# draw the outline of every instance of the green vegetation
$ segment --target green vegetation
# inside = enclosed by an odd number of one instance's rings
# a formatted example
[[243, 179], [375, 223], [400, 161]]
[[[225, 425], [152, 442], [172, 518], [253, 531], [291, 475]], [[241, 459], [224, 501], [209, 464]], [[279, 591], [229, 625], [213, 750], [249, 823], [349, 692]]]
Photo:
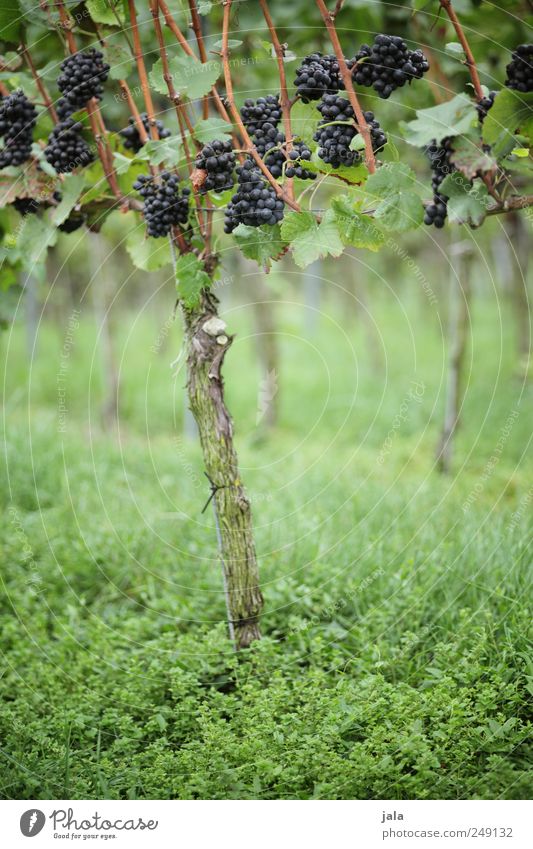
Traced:
[[[92, 319], [82, 312], [67, 362], [65, 432], [58, 435], [57, 381], [65, 335], [59, 326], [45, 321], [30, 375], [21, 325], [2, 338], [7, 357], [5, 459], [1, 477], [3, 546], [0, 794], [8, 798], [527, 798], [530, 781], [528, 701], [533, 693], [533, 670], [528, 659], [528, 568], [531, 562], [531, 464], [523, 456], [531, 435], [526, 413], [532, 390], [513, 378], [513, 347], [506, 307], [481, 298], [473, 308], [472, 360], [467, 363], [466, 397], [456, 451], [456, 477], [444, 478], [433, 471], [435, 446], [442, 417], [444, 350], [430, 306], [410, 294], [387, 299], [375, 293], [372, 310], [388, 357], [385, 369], [372, 364], [365, 327], [330, 295], [321, 305], [320, 325], [314, 337], [305, 330], [303, 308], [284, 306], [277, 316], [282, 350], [280, 427], [268, 435], [255, 425], [259, 375], [248, 308], [226, 308], [224, 317], [238, 334], [226, 365], [229, 402], [235, 412], [237, 440], [254, 512], [265, 606], [263, 640], [235, 656], [228, 638], [212, 514], [200, 512], [208, 493], [198, 445], [182, 437], [182, 374], [172, 400], [168, 365], [180, 349], [175, 325], [158, 353], [149, 353], [162, 329], [153, 314], [123, 317], [118, 345], [122, 355], [119, 440], [112, 440], [98, 429], [99, 362]], [[519, 411], [500, 450], [500, 434], [513, 410]]]

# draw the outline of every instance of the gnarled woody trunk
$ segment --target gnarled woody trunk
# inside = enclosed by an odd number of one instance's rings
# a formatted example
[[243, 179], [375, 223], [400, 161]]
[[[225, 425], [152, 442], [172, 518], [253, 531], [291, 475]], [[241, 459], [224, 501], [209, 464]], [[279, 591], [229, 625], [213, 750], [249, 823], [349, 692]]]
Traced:
[[232, 422], [224, 400], [224, 387], [221, 369], [225, 355], [233, 339], [216, 327], [218, 301], [212, 293], [204, 293], [199, 308], [184, 311], [187, 352], [187, 387], [190, 406], [198, 427], [207, 474], [218, 488], [214, 496], [220, 532], [219, 539], [230, 623], [237, 648], [248, 647], [253, 640], [260, 638], [259, 617], [263, 602], [259, 586], [258, 568], [254, 543], [250, 504], [241, 481], [233, 438]]

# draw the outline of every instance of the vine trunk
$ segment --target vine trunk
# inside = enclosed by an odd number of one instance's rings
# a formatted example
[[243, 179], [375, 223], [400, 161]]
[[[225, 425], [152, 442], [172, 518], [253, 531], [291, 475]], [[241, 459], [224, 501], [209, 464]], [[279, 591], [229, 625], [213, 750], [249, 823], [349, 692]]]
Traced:
[[204, 292], [199, 306], [192, 310], [183, 308], [187, 350], [187, 388], [190, 406], [198, 428], [206, 471], [215, 490], [214, 496], [215, 514], [228, 612], [230, 632], [237, 648], [244, 648], [260, 637], [259, 616], [263, 605], [254, 540], [250, 503], [241, 480], [233, 437], [233, 424], [224, 400], [224, 385], [221, 371], [225, 356], [232, 342], [232, 337], [218, 327], [218, 302], [212, 293]]

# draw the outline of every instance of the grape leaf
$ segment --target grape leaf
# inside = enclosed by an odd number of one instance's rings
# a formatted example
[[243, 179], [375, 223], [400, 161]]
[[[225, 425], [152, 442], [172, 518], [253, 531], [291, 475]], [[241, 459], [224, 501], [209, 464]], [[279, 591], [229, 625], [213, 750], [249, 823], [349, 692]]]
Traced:
[[291, 124], [294, 135], [302, 139], [309, 145], [316, 147], [313, 137], [317, 127], [317, 121], [320, 116], [316, 109], [315, 105], [311, 103], [305, 104], [298, 99], [291, 110]]
[[450, 42], [445, 45], [445, 52], [451, 56], [462, 59], [466, 57], [462, 45], [458, 42]]
[[460, 94], [445, 103], [432, 107], [416, 111], [417, 117], [411, 122], [399, 122], [407, 142], [418, 147], [423, 147], [427, 145], [434, 139], [441, 139], [445, 137], [460, 135], [465, 133], [476, 123], [478, 118], [476, 108], [472, 101]]
[[416, 176], [414, 172], [407, 164], [399, 162], [387, 162], [368, 178], [365, 188], [370, 194], [382, 198], [387, 198], [391, 193], [405, 189], [412, 189], [416, 181]]
[[57, 186], [57, 177], [45, 173], [39, 166], [38, 161], [32, 160], [23, 167], [9, 167], [2, 170], [0, 174], [0, 208], [12, 203], [16, 197], [31, 197], [43, 202], [51, 195]]
[[36, 215], [26, 216], [26, 217], [18, 235], [17, 246], [24, 268], [28, 270], [32, 270], [34, 266], [45, 259], [48, 248], [56, 243], [58, 232], [56, 226], [46, 219]]
[[[222, 67], [218, 61], [210, 60], [203, 64], [192, 56], [180, 56], [176, 55], [169, 58], [169, 69], [176, 92], [181, 95], [186, 95], [192, 99], [197, 99], [208, 93], [220, 75]], [[152, 85], [158, 93], [168, 95], [168, 88], [163, 76], [163, 68], [161, 58], [153, 66], [149, 76]]]
[[519, 92], [512, 89], [504, 88], [497, 94], [492, 107], [485, 118], [483, 125], [483, 141], [490, 145], [496, 143], [502, 134], [514, 134], [518, 129], [523, 136], [533, 139], [533, 92], [525, 93]]
[[126, 156], [118, 152], [114, 152], [113, 157], [114, 167], [116, 172], [119, 176], [127, 173], [130, 167], [134, 163], [134, 158]]
[[61, 185], [61, 200], [59, 204], [52, 213], [51, 219], [54, 225], [58, 226], [65, 221], [77, 202], [83, 189], [85, 178], [83, 174], [72, 175], [66, 175]]
[[194, 128], [194, 135], [197, 140], [203, 144], [231, 135], [232, 129], [232, 125], [218, 117], [212, 117], [198, 121]]
[[474, 178], [478, 172], [484, 172], [494, 170], [497, 166], [496, 159], [487, 152], [483, 150], [479, 143], [479, 139], [474, 138], [467, 136], [460, 136], [455, 139], [453, 151], [450, 156], [450, 160], [460, 172], [470, 179]]
[[454, 172], [446, 177], [439, 187], [439, 192], [448, 198], [447, 209], [450, 223], [469, 223], [474, 226], [479, 226], [485, 218], [490, 199], [487, 188], [481, 180], [476, 180], [472, 183], [459, 172]]
[[[114, 4], [113, 0], [85, 0], [85, 4], [93, 22], [118, 26], [120, 21], [116, 19], [122, 6], [120, 2]], [[112, 10], [116, 6], [116, 13]]]
[[211, 279], [205, 270], [202, 262], [192, 253], [182, 255], [177, 258], [175, 268], [177, 293], [179, 298], [188, 309], [193, 308], [199, 303], [202, 290], [210, 287], [211, 283]]
[[142, 149], [142, 158], [148, 158], [151, 164], [156, 165], [165, 164], [168, 166], [173, 166], [181, 164], [184, 159], [183, 149], [180, 141], [174, 135], [165, 139], [153, 140], [148, 140]]
[[237, 244], [243, 255], [249, 259], [254, 260], [262, 267], [266, 269], [270, 267], [272, 260], [279, 256], [286, 245], [282, 238], [279, 225], [271, 226], [264, 225], [260, 227], [256, 228], [241, 224], [233, 231]]
[[388, 230], [404, 232], [422, 225], [424, 210], [420, 196], [414, 191], [416, 176], [407, 164], [397, 162], [388, 162], [367, 179], [365, 190], [372, 198], [380, 200], [374, 212], [374, 217]]
[[294, 261], [299, 267], [304, 268], [319, 258], [329, 255], [338, 256], [343, 252], [343, 244], [335, 220], [335, 213], [330, 209], [325, 214], [319, 225], [313, 214], [309, 212], [292, 212], [286, 217], [281, 226], [281, 234], [283, 239], [291, 243]]
[[129, 75], [134, 66], [134, 63], [131, 55], [124, 45], [115, 43], [116, 36], [115, 35], [112, 43], [107, 43], [103, 49], [106, 61], [110, 65], [109, 78], [115, 80], [122, 79], [126, 79]]
[[[227, 46], [229, 50], [235, 49], [243, 44], [242, 40], [232, 39], [228, 39]], [[222, 39], [219, 39], [212, 44], [212, 49], [217, 50], [221, 50], [223, 46]]]
[[359, 185], [364, 182], [368, 174], [367, 168], [362, 162], [356, 165], [350, 166], [342, 166], [334, 168], [316, 157], [310, 161], [305, 160], [305, 169], [315, 173], [335, 177], [344, 182], [354, 185]]
[[340, 195], [332, 199], [331, 206], [335, 216], [335, 222], [344, 243], [359, 248], [365, 248], [376, 252], [382, 247], [385, 236], [370, 217], [362, 214], [355, 206], [351, 198], [347, 195]]
[[424, 213], [424, 209], [422, 201], [419, 195], [413, 192], [401, 191], [380, 202], [374, 213], [374, 217], [388, 230], [403, 232], [419, 227], [423, 223]]
[[136, 226], [129, 235], [126, 244], [126, 248], [135, 267], [145, 271], [154, 271], [159, 269], [168, 264], [171, 260], [171, 256], [170, 245], [168, 239], [144, 238], [144, 232]]
[[8, 42], [13, 42], [18, 41], [22, 19], [21, 9], [18, 0], [2, 0], [0, 7], [0, 40]]

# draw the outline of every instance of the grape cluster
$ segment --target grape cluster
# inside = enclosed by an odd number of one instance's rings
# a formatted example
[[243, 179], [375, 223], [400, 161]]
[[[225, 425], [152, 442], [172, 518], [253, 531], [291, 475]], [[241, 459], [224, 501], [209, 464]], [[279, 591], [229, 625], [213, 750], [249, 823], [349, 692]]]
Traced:
[[144, 199], [143, 212], [148, 235], [157, 238], [165, 236], [169, 234], [173, 226], [187, 223], [189, 208], [189, 201], [190, 189], [184, 188], [180, 193], [177, 176], [166, 171], [162, 171], [159, 180], [151, 176], [141, 175], [132, 187], [137, 190]]
[[533, 91], [533, 44], [523, 44], [518, 46], [512, 55], [512, 60], [506, 67], [507, 78], [504, 84], [510, 88], [525, 93]]
[[70, 56], [62, 62], [60, 74], [57, 81], [59, 89], [63, 96], [60, 105], [60, 117], [65, 117], [84, 107], [91, 98], [101, 99], [103, 92], [103, 84], [107, 79], [110, 67], [104, 60], [103, 54], [94, 48], [78, 52]]
[[488, 95], [484, 97], [476, 104], [476, 108], [478, 113], [480, 123], [482, 123], [490, 110], [494, 102], [497, 92], [495, 91], [490, 91]]
[[381, 98], [387, 99], [394, 90], [401, 87], [416, 78], [420, 79], [429, 69], [428, 60], [421, 50], [411, 51], [401, 37], [382, 34], [377, 34], [371, 47], [364, 43], [355, 58], [358, 64], [354, 76], [355, 82], [360, 85], [373, 88]]
[[229, 234], [241, 223], [249, 226], [256, 227], [264, 224], [273, 225], [282, 220], [284, 213], [284, 202], [278, 198], [273, 187], [262, 178], [260, 171], [252, 160], [246, 160], [243, 165], [237, 167], [238, 181], [238, 190], [233, 196], [226, 209], [224, 231]]
[[326, 55], [316, 52], [304, 58], [296, 73], [294, 84], [297, 88], [297, 92], [304, 103], [319, 99], [326, 93], [333, 94], [337, 93], [339, 89], [344, 88], [340, 74], [338, 61], [334, 55]]
[[432, 179], [433, 203], [426, 207], [424, 222], [428, 225], [433, 225], [439, 229], [443, 228], [447, 215], [447, 196], [439, 192], [439, 187], [446, 176], [456, 170], [450, 158], [452, 151], [452, 138], [446, 137], [440, 142], [433, 140], [427, 147], [425, 151], [430, 163], [433, 174]]
[[40, 206], [39, 202], [33, 198], [29, 197], [16, 197], [11, 205], [23, 216], [30, 214], [35, 214], [38, 210]]
[[[342, 96], [325, 94], [318, 107], [323, 119], [314, 136], [319, 145], [318, 156], [325, 162], [336, 168], [343, 166], [350, 166], [361, 161], [362, 155], [361, 151], [349, 149], [352, 140], [359, 131], [355, 121], [353, 109], [348, 100]], [[377, 152], [382, 149], [387, 142], [387, 138], [372, 112], [368, 111], [363, 114], [370, 130], [373, 151]], [[330, 122], [351, 122], [349, 123], [332, 123]]]
[[[141, 139], [134, 116], [128, 118], [128, 126], [119, 131], [119, 135], [124, 139], [124, 147], [136, 153], [142, 148], [144, 143]], [[159, 139], [167, 138], [171, 135], [171, 131], [163, 125], [161, 121], [156, 119], [155, 123]], [[150, 138], [150, 123], [148, 115], [144, 112], [139, 115], [147, 134]]]
[[308, 178], [312, 180], [316, 178], [316, 173], [305, 169], [304, 160], [311, 161], [311, 152], [307, 145], [302, 141], [293, 142], [293, 147], [290, 153], [286, 150], [285, 135], [280, 132], [278, 144], [282, 145], [265, 156], [263, 151], [264, 162], [276, 180], [284, 175], [290, 178], [297, 177], [304, 180]]
[[65, 221], [58, 226], [58, 229], [66, 233], [72, 233], [82, 227], [86, 220], [86, 216], [80, 211], [72, 211]]
[[94, 156], [89, 146], [82, 136], [82, 124], [75, 121], [71, 118], [67, 118], [56, 125], [51, 133], [44, 151], [45, 158], [55, 169], [59, 173], [68, 173], [79, 167], [85, 167], [94, 160]]
[[234, 184], [235, 155], [230, 140], [223, 141], [216, 140], [204, 146], [197, 157], [195, 163], [196, 168], [206, 171], [207, 175], [205, 180], [199, 189], [200, 193], [211, 191], [221, 192], [232, 188]]
[[267, 95], [269, 96], [259, 98], [255, 101], [251, 99], [245, 100], [244, 104], [240, 111], [242, 120], [249, 134], [253, 136], [267, 124], [275, 127], [280, 121], [282, 114], [278, 95]]
[[293, 142], [293, 147], [288, 156], [288, 160], [285, 169], [285, 175], [290, 178], [295, 177], [305, 180], [307, 179], [314, 180], [317, 176], [315, 172], [310, 171], [305, 168], [305, 162], [311, 160], [311, 151], [303, 141]]
[[[284, 174], [289, 177], [297, 177], [301, 179], [315, 179], [316, 174], [306, 169], [300, 160], [311, 160], [311, 151], [303, 141], [293, 141], [293, 149], [289, 156], [286, 147], [286, 135], [268, 123], [254, 135], [252, 139], [255, 147], [274, 177], [278, 179]], [[289, 158], [291, 162], [287, 163]]]
[[3, 139], [3, 146], [0, 150], [0, 168], [20, 165], [30, 157], [33, 137], [33, 129], [35, 125], [37, 114], [35, 108], [22, 91], [18, 90], [2, 99], [0, 106], [0, 135]]

